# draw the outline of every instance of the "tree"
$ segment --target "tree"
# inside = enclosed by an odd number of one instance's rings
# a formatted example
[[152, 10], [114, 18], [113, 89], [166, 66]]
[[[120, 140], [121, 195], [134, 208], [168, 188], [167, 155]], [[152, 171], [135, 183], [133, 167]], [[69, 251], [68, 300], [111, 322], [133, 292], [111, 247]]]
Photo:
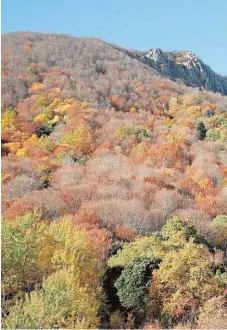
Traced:
[[99, 304], [94, 293], [93, 296], [86, 287], [80, 286], [80, 275], [75, 275], [71, 268], [59, 270], [51, 275], [44, 281], [41, 289], [37, 291], [33, 291], [30, 295], [27, 295], [23, 304], [21, 307], [21, 302], [17, 302], [15, 306], [11, 310], [8, 316], [4, 321], [3, 324], [5, 328], [16, 329], [25, 329], [56, 328], [67, 328], [76, 329], [80, 328], [84, 329], [97, 327], [99, 320], [97, 315]]
[[[139, 199], [127, 200], [114, 199], [104, 201], [106, 200], [100, 202], [100, 217], [104, 225], [113, 230], [116, 225], [125, 225], [129, 226], [133, 229], [140, 234], [148, 234], [152, 232], [153, 225], [150, 219], [148, 211], [144, 207], [143, 203]], [[122, 193], [122, 186], [117, 189], [119, 189], [118, 196]], [[112, 190], [110, 190], [109, 186], [107, 192]]]
[[73, 131], [66, 132], [62, 139], [62, 143], [67, 145], [75, 150], [75, 153], [80, 154], [89, 154], [92, 150], [93, 146], [92, 143], [92, 139], [91, 135], [88, 130], [87, 126], [85, 124], [81, 124]]
[[9, 301], [9, 297], [13, 298], [22, 295], [23, 297], [23, 292], [32, 290], [36, 284], [37, 284], [42, 280], [43, 272], [39, 265], [39, 258], [40, 252], [44, 243], [44, 238], [43, 234], [46, 227], [44, 223], [40, 222], [39, 214], [35, 213], [30, 213], [14, 221], [8, 221], [3, 218], [2, 229], [2, 285], [3, 307], [3, 313], [7, 311]]
[[3, 265], [2, 290], [4, 302], [3, 311], [5, 327], [14, 328], [50, 328], [55, 326], [62, 327], [83, 327], [87, 328], [97, 326], [99, 321], [98, 313], [101, 289], [100, 284], [100, 272], [98, 263], [88, 242], [84, 231], [77, 228], [72, 219], [64, 218], [59, 222], [54, 222], [49, 225], [41, 221], [39, 216], [35, 214], [29, 214], [12, 222], [4, 222], [3, 230], [2, 261]]
[[179, 250], [172, 250], [166, 255], [158, 270], [154, 271], [153, 276], [153, 280], [158, 288], [159, 295], [162, 299], [163, 307], [162, 309], [163, 313], [174, 318], [180, 317], [193, 323], [200, 307], [209, 299], [221, 293], [223, 289], [219, 281], [213, 276], [211, 268], [211, 256], [207, 249], [204, 245], [195, 244], [190, 240]]
[[53, 129], [52, 125], [48, 124], [49, 125], [44, 125], [40, 127], [37, 128], [35, 132], [38, 137], [40, 137], [44, 135], [49, 136]]
[[196, 127], [196, 135], [199, 140], [204, 140], [206, 136], [206, 129], [204, 123], [201, 121], [199, 121]]
[[193, 238], [194, 243], [203, 243], [205, 242], [204, 238], [200, 235], [192, 224], [188, 221], [181, 221], [179, 217], [174, 217], [168, 221], [167, 222], [163, 227], [161, 231], [162, 236], [166, 240], [164, 244], [167, 246], [168, 250], [178, 249], [183, 247], [186, 242], [191, 238]]
[[115, 287], [117, 288], [117, 294], [123, 307], [130, 308], [139, 308], [145, 305], [145, 301], [146, 293], [149, 291], [147, 286], [152, 277], [152, 271], [157, 268], [160, 261], [161, 260], [156, 258], [152, 259], [140, 258], [135, 261], [129, 265], [125, 267], [120, 276], [115, 283]]
[[118, 239], [125, 241], [132, 241], [137, 235], [137, 234], [136, 230], [129, 225], [116, 225], [115, 230], [114, 228], [114, 233]]
[[30, 55], [31, 51], [33, 47], [33, 45], [31, 41], [27, 41], [25, 48], [26, 52], [27, 50], [27, 55]]
[[220, 247], [225, 248], [227, 244], [227, 216], [225, 215], [217, 215], [213, 220], [211, 224], [211, 229], [215, 230], [214, 231], [214, 232], [212, 231], [214, 242], [217, 246], [222, 246]]
[[182, 203], [182, 198], [179, 193], [176, 192], [176, 191], [165, 189], [167, 188], [165, 188], [158, 190], [154, 195], [154, 201], [156, 208], [157, 208], [161, 211], [163, 219], [169, 218], [172, 215], [173, 211], [180, 207], [180, 206]]
[[38, 175], [30, 177], [24, 174], [17, 176], [4, 185], [3, 188], [4, 199], [7, 200], [13, 200], [18, 199], [22, 197], [27, 193], [31, 192], [38, 189], [42, 186], [42, 180]]
[[125, 322], [123, 313], [120, 312], [120, 311], [116, 311], [112, 313], [111, 312], [109, 324], [111, 329], [124, 329], [125, 327]]
[[158, 237], [153, 235], [154, 236], [146, 237], [141, 237], [137, 238], [134, 242], [128, 243], [125, 244], [122, 250], [119, 250], [116, 255], [113, 256], [109, 259], [108, 264], [109, 267], [126, 267], [133, 263], [138, 259], [142, 258], [143, 259], [152, 259], [156, 257], [160, 257], [164, 256], [165, 252], [164, 253], [162, 242]]
[[7, 108], [3, 113], [2, 115], [1, 124], [3, 130], [7, 128], [15, 128], [16, 123], [17, 115], [16, 111], [12, 108]]
[[198, 328], [205, 329], [226, 329], [227, 327], [227, 303], [226, 299], [222, 296], [217, 296], [219, 297], [214, 297], [207, 301], [205, 303], [201, 308], [200, 311], [198, 318], [197, 325], [198, 323]]

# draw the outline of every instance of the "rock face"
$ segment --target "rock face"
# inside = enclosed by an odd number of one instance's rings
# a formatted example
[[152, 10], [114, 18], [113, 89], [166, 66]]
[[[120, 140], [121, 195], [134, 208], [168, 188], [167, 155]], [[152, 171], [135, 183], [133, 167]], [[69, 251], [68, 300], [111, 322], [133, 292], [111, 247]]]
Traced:
[[210, 67], [205, 64], [193, 53], [189, 51], [179, 52], [163, 52], [161, 49], [155, 48], [148, 51], [150, 52], [140, 54], [139, 57], [142, 62], [150, 66], [159, 72], [164, 76], [176, 81], [182, 82], [189, 86], [202, 88], [227, 95], [227, 76], [222, 76], [212, 71]]

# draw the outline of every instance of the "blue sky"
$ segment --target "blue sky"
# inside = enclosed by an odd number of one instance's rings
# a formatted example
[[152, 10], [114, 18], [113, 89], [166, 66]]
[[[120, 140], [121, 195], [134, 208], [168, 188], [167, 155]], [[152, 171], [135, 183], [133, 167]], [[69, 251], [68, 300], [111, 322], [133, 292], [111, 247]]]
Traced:
[[144, 50], [157, 47], [163, 50], [190, 50], [194, 52], [215, 71], [221, 74], [227, 74], [227, 0], [2, 0], [2, 33], [18, 31], [29, 31], [55, 33], [64, 33], [76, 36], [83, 36], [96, 37], [129, 48]]

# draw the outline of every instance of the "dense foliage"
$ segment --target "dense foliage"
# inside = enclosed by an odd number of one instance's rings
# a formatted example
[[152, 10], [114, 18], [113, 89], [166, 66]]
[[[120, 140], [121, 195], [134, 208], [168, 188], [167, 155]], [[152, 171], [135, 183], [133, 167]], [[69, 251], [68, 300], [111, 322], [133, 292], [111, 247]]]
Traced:
[[219, 94], [192, 89], [163, 78], [131, 56], [131, 52], [95, 39], [28, 33], [17, 33], [3, 36], [2, 51], [2, 313], [2, 325], [6, 328], [145, 328], [226, 328], [226, 309], [227, 263], [226, 257], [227, 225], [227, 98]]

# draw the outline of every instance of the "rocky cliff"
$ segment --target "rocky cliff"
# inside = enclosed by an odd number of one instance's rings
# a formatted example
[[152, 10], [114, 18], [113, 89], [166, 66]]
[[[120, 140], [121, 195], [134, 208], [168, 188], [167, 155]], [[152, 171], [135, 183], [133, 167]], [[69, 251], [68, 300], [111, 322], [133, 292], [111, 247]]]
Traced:
[[189, 51], [175, 52], [163, 52], [161, 49], [155, 48], [148, 51], [150, 52], [136, 53], [141, 61], [146, 64], [153, 68], [159, 72], [164, 76], [176, 81], [182, 82], [189, 86], [202, 88], [227, 95], [227, 76], [222, 76], [212, 71], [210, 67], [202, 62], [198, 56], [193, 53]]

